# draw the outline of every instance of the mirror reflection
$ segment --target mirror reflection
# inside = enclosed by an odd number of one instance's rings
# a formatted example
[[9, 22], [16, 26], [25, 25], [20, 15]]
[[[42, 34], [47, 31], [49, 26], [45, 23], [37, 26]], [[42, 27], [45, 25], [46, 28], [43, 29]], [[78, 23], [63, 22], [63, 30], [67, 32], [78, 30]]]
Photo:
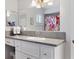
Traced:
[[32, 30], [37, 31], [60, 31], [60, 0], [18, 0], [14, 1], [16, 0], [10, 1], [11, 0], [6, 0], [6, 26], [19, 26], [23, 28], [25, 29], [23, 30], [31, 30], [34, 31]]
[[6, 23], [7, 21], [6, 25], [9, 26], [17, 26], [18, 24], [18, 16], [17, 12], [13, 11], [6, 10]]

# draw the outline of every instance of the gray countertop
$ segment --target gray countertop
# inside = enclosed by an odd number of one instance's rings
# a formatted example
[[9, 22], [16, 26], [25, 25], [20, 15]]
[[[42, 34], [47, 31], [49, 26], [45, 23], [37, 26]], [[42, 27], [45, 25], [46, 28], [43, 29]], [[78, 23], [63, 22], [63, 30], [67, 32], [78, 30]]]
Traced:
[[31, 42], [43, 44], [54, 46], [57, 46], [63, 43], [64, 43], [64, 39], [59, 39], [47, 38], [36, 37], [28, 36], [19, 35], [11, 36], [7, 35], [6, 38], [8, 38], [20, 40]]

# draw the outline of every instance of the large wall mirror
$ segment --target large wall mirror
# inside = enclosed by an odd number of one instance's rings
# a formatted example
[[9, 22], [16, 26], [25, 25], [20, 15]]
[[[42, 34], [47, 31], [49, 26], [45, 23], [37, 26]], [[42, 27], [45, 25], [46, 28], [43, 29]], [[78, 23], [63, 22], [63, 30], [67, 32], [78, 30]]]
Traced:
[[37, 31], [60, 31], [60, 0], [15, 0], [9, 1], [11, 0], [6, 0], [5, 4], [6, 2], [6, 26], [17, 26], [24, 27], [26, 31], [27, 30], [31, 30], [34, 31], [32, 30]]

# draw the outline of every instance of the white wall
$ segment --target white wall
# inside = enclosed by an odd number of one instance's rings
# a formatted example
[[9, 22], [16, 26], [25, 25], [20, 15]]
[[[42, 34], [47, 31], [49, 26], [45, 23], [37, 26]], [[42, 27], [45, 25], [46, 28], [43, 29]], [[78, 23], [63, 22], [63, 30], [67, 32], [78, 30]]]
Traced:
[[[45, 9], [45, 14], [55, 13], [60, 12], [60, 6], [56, 5], [49, 7]], [[51, 9], [51, 7], [52, 7], [52, 8]]]
[[[17, 12], [18, 10], [18, 0], [5, 0], [5, 10], [12, 11], [13, 11]], [[10, 27], [6, 27], [6, 31], [10, 31]], [[18, 21], [17, 22], [18, 24]]]
[[[17, 16], [18, 8], [18, 0], [5, 0], [5, 10], [7, 10], [12, 13], [12, 11], [14, 15], [14, 11], [15, 12]], [[5, 29], [5, 31], [10, 31], [11, 27], [8, 27], [8, 25]], [[18, 23], [18, 19], [17, 18], [16, 23], [17, 23]], [[8, 19], [7, 17], [6, 21]], [[17, 24], [15, 24], [17, 25], [19, 24]]]
[[0, 38], [1, 38], [0, 41], [0, 59], [5, 59], [5, 0], [0, 0], [0, 35], [1, 33]]
[[5, 0], [5, 6], [6, 10], [15, 11], [17, 11], [17, 7], [18, 3], [17, 5], [17, 0]]
[[[71, 26], [70, 24], [71, 28], [70, 34], [72, 34], [70, 36], [71, 40], [74, 40], [74, 0], [71, 0]], [[71, 41], [71, 59], [74, 59], [74, 46]]]
[[[60, 25], [61, 27], [61, 31], [67, 32], [66, 33], [66, 38], [65, 51], [65, 59], [71, 59], [72, 58], [73, 59], [73, 55], [72, 53], [71, 50], [74, 50], [70, 48], [72, 47], [71, 46], [72, 43], [71, 42], [74, 38], [73, 39], [74, 35], [74, 29], [73, 31], [74, 27], [74, 23], [72, 22], [74, 22], [73, 11], [73, 2], [72, 4], [73, 0], [60, 0], [60, 4], [61, 16], [61, 21]], [[72, 55], [72, 56], [71, 57], [71, 53]]]
[[44, 13], [47, 14], [51, 13], [60, 12], [60, 0], [50, 0], [54, 3], [53, 4], [52, 6], [46, 6], [44, 10], [45, 10]]

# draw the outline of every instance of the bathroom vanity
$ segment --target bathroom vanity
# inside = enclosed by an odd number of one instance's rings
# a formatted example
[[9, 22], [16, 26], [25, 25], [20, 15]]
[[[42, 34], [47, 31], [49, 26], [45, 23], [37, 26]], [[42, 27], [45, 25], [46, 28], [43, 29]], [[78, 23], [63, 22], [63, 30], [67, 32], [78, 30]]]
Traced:
[[6, 44], [7, 45], [15, 47], [15, 59], [64, 59], [64, 40], [62, 39], [57, 39], [45, 38], [35, 37], [29, 36], [18, 35], [14, 36], [6, 36], [5, 42]]
[[[10, 35], [11, 34], [7, 35], [7, 32], [5, 36], [6, 36], [5, 41], [6, 45], [8, 45], [12, 47], [15, 47], [15, 59], [64, 59], [64, 49], [65, 39], [65, 35], [63, 33], [65, 32], [61, 31], [62, 26], [63, 27], [61, 22], [64, 20], [61, 20], [60, 15], [61, 14], [60, 11], [60, 0], [11, 0], [13, 1], [6, 0], [6, 30], [4, 31], [12, 33], [11, 32], [11, 28], [12, 30], [15, 26], [15, 29], [20, 28], [20, 30], [18, 29], [19, 30], [15, 30], [12, 32], [16, 35], [14, 36], [10, 36]], [[48, 3], [44, 4], [41, 3], [39, 4], [46, 5], [40, 8], [35, 7], [31, 5], [33, 1], [44, 2], [48, 1], [54, 4], [48, 5]], [[17, 32], [18, 34], [22, 34], [21, 35], [17, 35], [15, 33]], [[7, 50], [9, 50], [8, 48]], [[7, 57], [6, 59], [8, 59]], [[6, 54], [7, 56], [7, 53]]]

